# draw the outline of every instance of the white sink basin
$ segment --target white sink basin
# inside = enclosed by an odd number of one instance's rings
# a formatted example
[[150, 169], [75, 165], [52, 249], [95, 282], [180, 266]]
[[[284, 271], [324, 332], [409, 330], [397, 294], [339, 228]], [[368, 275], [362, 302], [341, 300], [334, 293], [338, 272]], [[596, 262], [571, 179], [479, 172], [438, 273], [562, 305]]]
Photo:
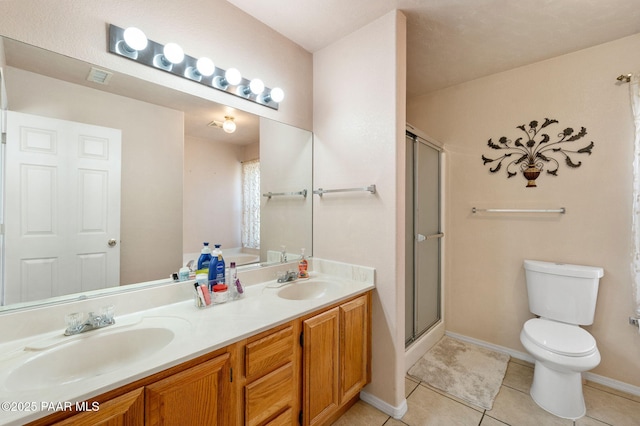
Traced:
[[8, 375], [4, 385], [7, 390], [16, 391], [33, 390], [65, 385], [74, 382], [109, 373], [137, 361], [143, 360], [169, 345], [175, 338], [179, 328], [189, 327], [188, 321], [177, 318], [161, 318], [157, 319], [144, 319], [138, 324], [119, 327], [116, 325], [65, 338], [68, 342], [57, 343], [46, 349], [37, 351]]
[[315, 280], [306, 282], [304, 281], [295, 282], [288, 286], [282, 289], [277, 293], [278, 297], [290, 300], [307, 300], [321, 298], [333, 291], [339, 289], [339, 285], [330, 281]]

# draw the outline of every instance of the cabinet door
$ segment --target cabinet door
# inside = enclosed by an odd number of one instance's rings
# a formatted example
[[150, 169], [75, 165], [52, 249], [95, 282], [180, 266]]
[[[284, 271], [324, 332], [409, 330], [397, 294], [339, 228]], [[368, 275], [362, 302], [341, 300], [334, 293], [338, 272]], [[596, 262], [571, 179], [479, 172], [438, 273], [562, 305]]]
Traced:
[[208, 361], [145, 387], [145, 403], [146, 425], [175, 425], [179, 426], [188, 425], [227, 426], [235, 423], [230, 376], [230, 354], [226, 353]]
[[143, 388], [140, 388], [100, 404], [99, 410], [80, 413], [64, 420], [53, 424], [59, 426], [142, 426], [144, 423], [144, 397]]
[[340, 404], [349, 400], [357, 394], [370, 380], [368, 356], [369, 352], [370, 331], [368, 318], [369, 314], [368, 297], [365, 295], [340, 306]]
[[339, 370], [338, 366], [339, 358], [339, 308], [334, 308], [304, 321], [303, 330], [303, 359], [304, 371], [303, 394], [303, 407], [304, 425], [310, 425], [321, 424], [336, 411], [339, 403]]

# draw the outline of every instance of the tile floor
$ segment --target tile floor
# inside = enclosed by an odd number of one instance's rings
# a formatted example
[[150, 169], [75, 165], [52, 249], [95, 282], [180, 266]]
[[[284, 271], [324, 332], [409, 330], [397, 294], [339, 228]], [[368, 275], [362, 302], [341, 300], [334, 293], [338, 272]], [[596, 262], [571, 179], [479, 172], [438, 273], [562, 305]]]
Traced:
[[640, 397], [627, 394], [589, 381], [583, 386], [587, 410], [586, 416], [574, 422], [553, 416], [537, 406], [529, 396], [529, 389], [533, 376], [533, 364], [511, 358], [503, 383], [490, 411], [466, 403], [409, 377], [405, 378], [405, 393], [407, 397], [408, 410], [402, 419], [398, 420], [392, 418], [362, 401], [357, 402], [351, 409], [335, 422], [333, 426], [441, 426], [463, 425], [476, 426], [551, 426], [555, 425], [578, 426], [640, 426]]

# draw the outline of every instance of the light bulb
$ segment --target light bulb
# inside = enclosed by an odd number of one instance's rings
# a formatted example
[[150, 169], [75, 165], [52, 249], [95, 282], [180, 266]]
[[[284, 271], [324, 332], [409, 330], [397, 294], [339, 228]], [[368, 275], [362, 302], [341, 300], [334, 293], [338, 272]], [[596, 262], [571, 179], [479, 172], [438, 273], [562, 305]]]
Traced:
[[240, 71], [235, 68], [229, 68], [225, 73], [225, 79], [229, 84], [233, 85], [237, 85], [242, 81], [242, 77]]
[[211, 76], [215, 71], [215, 66], [212, 60], [208, 58], [204, 57], [198, 59], [196, 63], [196, 67], [199, 73], [204, 76]]
[[261, 94], [264, 91], [265, 87], [264, 83], [259, 79], [252, 79], [249, 85], [251, 92], [257, 95]]
[[126, 46], [132, 50], [138, 51], [143, 50], [148, 46], [148, 40], [144, 32], [139, 29], [135, 27], [130, 27], [124, 30], [123, 36]]
[[233, 133], [236, 129], [236, 125], [234, 121], [233, 122], [234, 118], [229, 116], [225, 116], [225, 120], [222, 127], [225, 132], [229, 133]]
[[284, 93], [282, 89], [277, 87], [271, 90], [270, 95], [271, 100], [277, 103], [281, 102], [284, 98]]
[[163, 47], [163, 54], [166, 60], [174, 64], [178, 64], [182, 62], [184, 58], [184, 53], [182, 49], [178, 44], [174, 43], [169, 43]]

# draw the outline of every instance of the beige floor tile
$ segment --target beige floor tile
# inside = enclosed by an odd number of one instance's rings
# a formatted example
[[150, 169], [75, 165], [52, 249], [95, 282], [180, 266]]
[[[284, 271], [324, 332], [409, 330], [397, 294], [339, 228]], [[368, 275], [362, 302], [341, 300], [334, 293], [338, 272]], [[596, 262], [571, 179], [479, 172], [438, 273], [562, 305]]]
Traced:
[[497, 396], [492, 409], [487, 411], [486, 414], [507, 424], [521, 426], [551, 426], [560, 425], [572, 426], [573, 422], [571, 420], [563, 419], [552, 415], [541, 408], [533, 401], [528, 393], [519, 391], [506, 386], [502, 386]]
[[626, 398], [588, 386], [583, 386], [583, 390], [587, 409], [587, 416], [615, 426], [640, 426], [640, 403], [630, 399]]
[[407, 426], [406, 424], [399, 420], [397, 420], [393, 418], [389, 418], [385, 424], [383, 425], [386, 426]]
[[510, 362], [533, 368], [535, 364], [524, 360], [516, 359], [518, 358], [511, 357], [510, 360]]
[[503, 385], [508, 386], [525, 393], [529, 392], [531, 384], [533, 380], [533, 372], [534, 370], [532, 365], [524, 365], [519, 363], [509, 362], [505, 376], [503, 381]]
[[408, 407], [408, 411], [402, 419], [402, 422], [410, 426], [441, 426], [461, 425], [478, 426], [483, 412], [470, 408], [424, 386], [418, 386], [407, 400]]
[[506, 424], [489, 416], [485, 414], [481, 421], [480, 426], [505, 426]]
[[389, 418], [389, 416], [372, 406], [362, 401], [358, 401], [343, 415], [332, 425], [337, 426], [382, 426]]
[[419, 384], [419, 382], [414, 379], [407, 376], [406, 378], [405, 376], [405, 398], [409, 396], [415, 389]]
[[459, 398], [455, 396], [437, 388], [430, 385], [424, 382], [420, 382], [420, 386], [425, 387], [430, 390], [440, 394], [459, 403], [467, 406], [475, 410], [483, 412], [485, 409], [481, 407]]
[[575, 422], [575, 426], [610, 426], [606, 423], [604, 423], [592, 418], [591, 418], [587, 416], [584, 417], [579, 419]]

